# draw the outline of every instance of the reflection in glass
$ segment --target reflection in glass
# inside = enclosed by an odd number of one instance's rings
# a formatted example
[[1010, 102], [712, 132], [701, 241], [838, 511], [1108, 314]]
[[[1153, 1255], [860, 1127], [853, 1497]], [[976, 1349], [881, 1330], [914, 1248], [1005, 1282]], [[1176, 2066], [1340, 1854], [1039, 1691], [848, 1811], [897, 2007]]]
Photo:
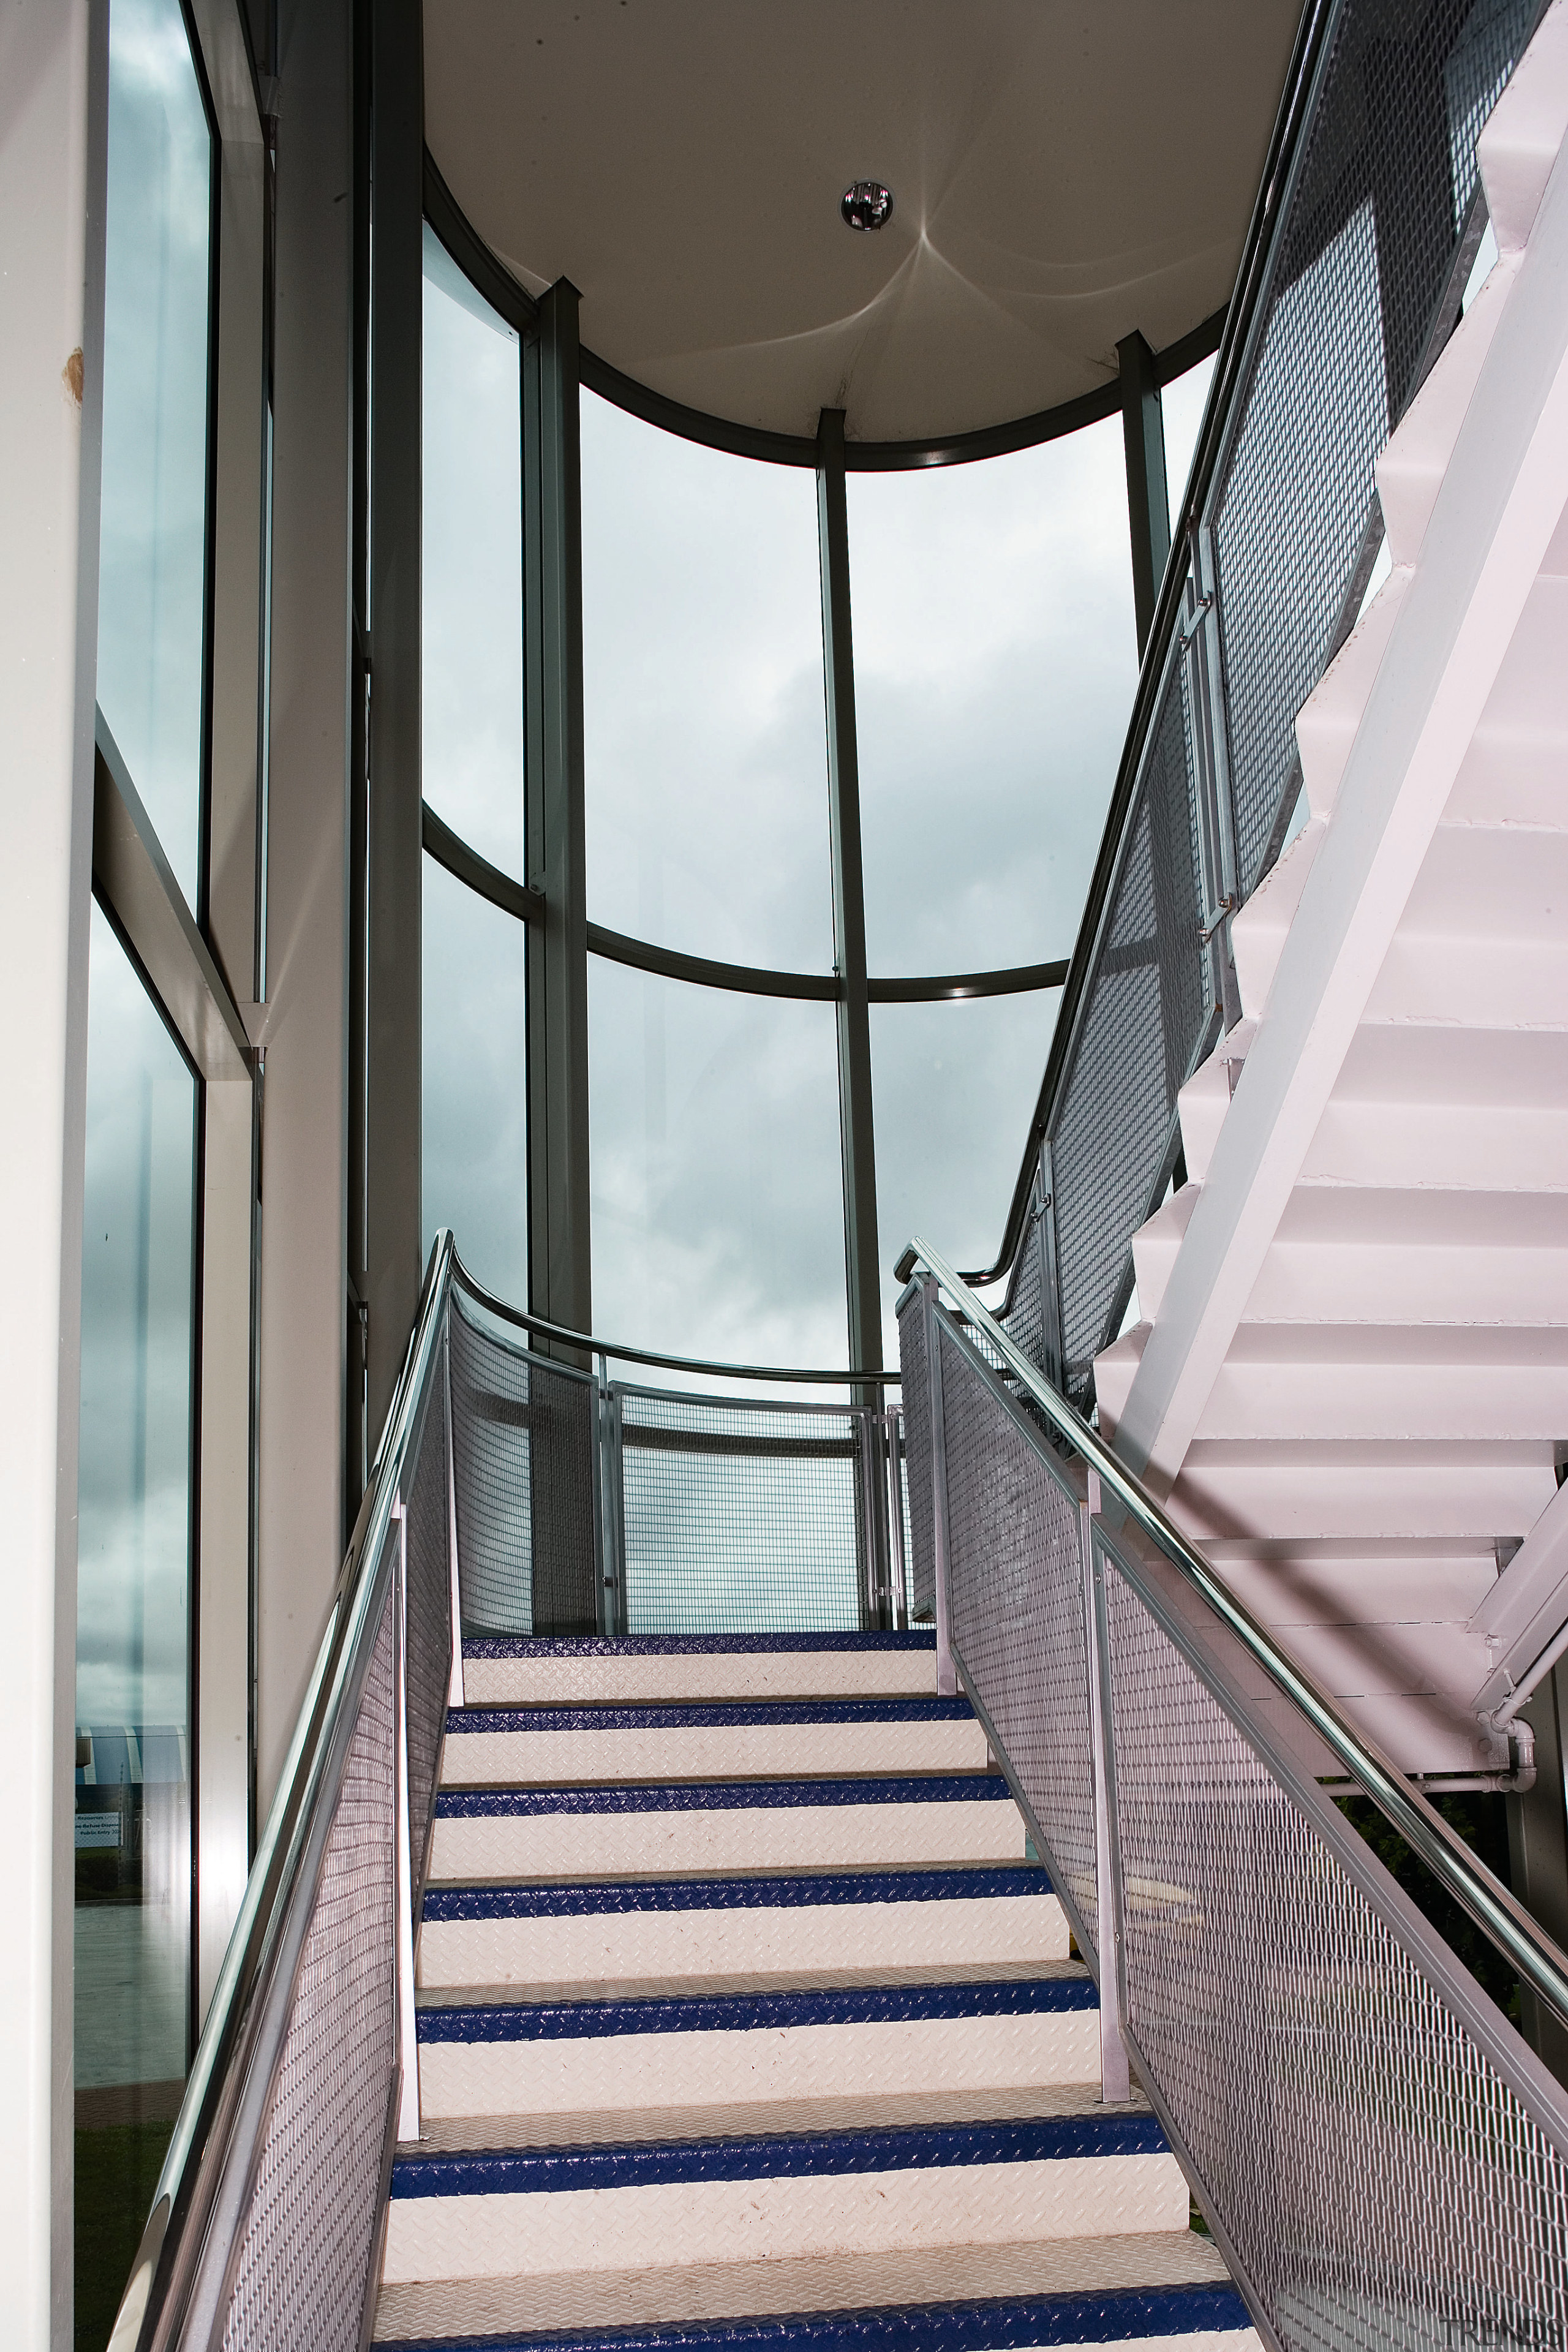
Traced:
[[178, 0], [112, 0], [110, 13], [102, 477], [97, 698], [187, 900], [195, 909], [198, 898], [203, 766], [210, 240], [213, 143]]
[[978, 463], [906, 473], [849, 475], [847, 485], [868, 964], [876, 975], [956, 971], [1048, 961], [1071, 951], [1126, 730], [1137, 668], [1121, 421], [1118, 416], [1030, 450]]
[[752, 997], [665, 979], [589, 959], [593, 1291], [595, 1328], [611, 1338], [720, 1360], [829, 1366], [847, 1362], [835, 1008], [831, 1004]]
[[1163, 387], [1161, 397], [1165, 447], [1167, 488], [1173, 539], [1178, 532], [1184, 497], [1216, 358], [1213, 354]]
[[528, 1295], [527, 1050], [525, 1011], [526, 927], [460, 883], [427, 856], [424, 860], [423, 940], [422, 1221], [426, 1253], [437, 1230], [450, 1225], [461, 1257], [480, 1282], [509, 1302], [526, 1305]]
[[83, 1251], [77, 1685], [75, 2010], [77, 2341], [101, 2351], [135, 2252], [181, 2095], [188, 2061], [191, 1860], [189, 1667], [197, 1085], [103, 914], [94, 904], [91, 932]]
[[816, 488], [812, 472], [719, 454], [664, 433], [584, 392], [582, 400], [584, 650], [589, 915], [606, 927], [718, 960], [826, 972], [833, 959]]
[[424, 795], [447, 824], [489, 862], [521, 878], [523, 855], [523, 718], [520, 350], [517, 335], [467, 282], [427, 225], [424, 232], [422, 664]]
[[885, 1340], [889, 1364], [898, 1362], [893, 1307], [899, 1289], [889, 1269], [908, 1241], [918, 1233], [960, 1269], [989, 1265], [998, 1246], [1054, 1029], [1060, 992], [1053, 990], [1010, 996], [924, 1004], [872, 1006], [870, 1015]]

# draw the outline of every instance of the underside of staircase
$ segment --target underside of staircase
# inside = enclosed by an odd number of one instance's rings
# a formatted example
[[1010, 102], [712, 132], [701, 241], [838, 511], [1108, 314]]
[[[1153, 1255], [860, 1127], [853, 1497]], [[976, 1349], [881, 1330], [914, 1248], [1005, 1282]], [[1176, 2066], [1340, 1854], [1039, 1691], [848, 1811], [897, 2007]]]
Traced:
[[1192, 2227], [1189, 2188], [1145, 2099], [1101, 2101], [1098, 1995], [968, 1701], [936, 1697], [934, 1635], [901, 1633], [485, 1642], [464, 1645], [464, 1705], [449, 1711], [417, 1953], [420, 2139], [395, 2153], [375, 2340], [407, 2347], [833, 2345], [973, 2347], [1134, 2343], [1172, 2352], [1254, 2352], [1258, 2338], [1213, 2242]]
[[1133, 1244], [1140, 1322], [1097, 1360], [1100, 1419], [1247, 1602], [1406, 1769], [1466, 1775], [1508, 1763], [1478, 1715], [1508, 1689], [1508, 1645], [1548, 1592], [1542, 1568], [1568, 1447], [1568, 16], [1551, 11], [1481, 136], [1479, 156], [1499, 258], [1384, 453], [1377, 477], [1392, 570], [1298, 721], [1308, 821], [1232, 926], [1243, 1018], [1181, 1094], [1185, 1182], [1158, 1211]]

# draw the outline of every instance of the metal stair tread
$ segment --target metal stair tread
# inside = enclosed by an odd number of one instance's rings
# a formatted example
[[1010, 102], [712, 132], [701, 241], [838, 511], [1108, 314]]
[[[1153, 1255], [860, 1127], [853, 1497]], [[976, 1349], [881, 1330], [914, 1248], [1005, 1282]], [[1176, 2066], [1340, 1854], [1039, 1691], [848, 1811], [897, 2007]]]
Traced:
[[915, 1628], [908, 1631], [823, 1633], [771, 1633], [553, 1637], [527, 1635], [463, 1637], [464, 1659], [531, 1659], [542, 1657], [609, 1658], [630, 1656], [716, 1656], [915, 1651], [935, 1652], [935, 1633], [933, 1629]]
[[605, 1979], [566, 1986], [546, 1981], [533, 1986], [510, 1981], [491, 1985], [420, 1986], [416, 1992], [416, 2010], [495, 2004], [592, 2002], [608, 1999], [726, 1997], [866, 1987], [913, 1987], [962, 1982], [1016, 1982], [1057, 1973], [1079, 1975], [1081, 1962], [1030, 1958], [979, 1963], [973, 1960], [893, 1968], [873, 1965], [862, 1969], [832, 1969], [732, 1975]]
[[1093, 2084], [1082, 2086], [1078, 2103], [1062, 2113], [961, 2123], [622, 2143], [589, 2147], [498, 2147], [396, 2155], [391, 2178], [391, 2200], [508, 2196], [605, 2189], [630, 2189], [699, 2182], [787, 2179], [976, 2167], [1050, 2164], [1110, 2157], [1168, 2155], [1168, 2143], [1157, 2117], [1147, 2107], [1106, 2107]]
[[441, 1789], [437, 1795], [436, 1819], [461, 1819], [504, 1815], [677, 1811], [868, 1804], [1011, 1801], [1012, 1791], [1001, 1773], [978, 1769], [956, 1772], [940, 1769], [926, 1773], [775, 1776], [682, 1781], [558, 1782], [547, 1787], [500, 1785]]
[[[1192, 2232], [1158, 2231], [1086, 2241], [1068, 2240], [686, 2265], [677, 2269], [384, 2286], [375, 2319], [375, 2341], [413, 2352], [442, 2352], [457, 2338], [491, 2338], [485, 2351], [581, 2352], [585, 2341], [603, 2342], [611, 2352], [718, 2352], [763, 2333], [729, 2323], [768, 2320], [765, 2340], [784, 2349], [797, 2327], [803, 2352], [844, 2343], [846, 2312], [861, 2314], [853, 2332], [906, 2352], [976, 2352], [988, 2346], [1127, 2340], [1155, 2330], [1191, 2332], [1194, 2319], [1226, 2333], [1250, 2325], [1213, 2242]], [[1020, 2333], [1019, 2323], [1037, 2323], [1037, 2334]]]
[[815, 1697], [693, 1702], [668, 1701], [517, 1704], [499, 1702], [448, 1708], [446, 1724], [448, 1735], [495, 1732], [658, 1731], [678, 1729], [785, 1728], [807, 1725], [973, 1721], [973, 1710], [966, 1697], [902, 1696], [874, 1698]]
[[447, 2005], [418, 2012], [418, 2040], [423, 2042], [567, 2040], [626, 2035], [755, 2031], [759, 2029], [1065, 2012], [1099, 2007], [1093, 1978], [1080, 1966], [1074, 1971], [1037, 1971], [1033, 1976], [1006, 1979], [964, 1978], [952, 1983], [905, 1987], [865, 1986], [790, 1991], [763, 1990], [745, 1995], [643, 1996], [584, 2002], [505, 2000]]
[[[654, 2107], [535, 2115], [426, 2117], [419, 2143], [400, 2145], [398, 2153], [627, 2144], [642, 2139], [668, 2141], [844, 2131], [859, 2123], [875, 2129], [1015, 2120], [1077, 2112], [1076, 2103], [1096, 2087], [1068, 2084], [890, 2092], [870, 2099], [859, 2095], [751, 2102], [722, 2106]], [[1126, 2111], [1143, 2112], [1145, 2104], [1136, 2088]]]
[[855, 1865], [803, 1872], [792, 1870], [592, 1880], [542, 1880], [427, 1886], [422, 1909], [426, 1922], [652, 1910], [783, 1907], [865, 1904], [1037, 1898], [1054, 1893], [1043, 1865], [1024, 1863], [1005, 1864], [906, 1865], [871, 1871]]

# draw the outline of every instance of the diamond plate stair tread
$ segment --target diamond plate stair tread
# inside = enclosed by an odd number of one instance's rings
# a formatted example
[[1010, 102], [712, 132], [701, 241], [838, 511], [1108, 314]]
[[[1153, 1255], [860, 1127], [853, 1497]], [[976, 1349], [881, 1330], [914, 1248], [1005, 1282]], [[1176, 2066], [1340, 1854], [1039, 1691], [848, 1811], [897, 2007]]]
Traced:
[[603, 1877], [914, 1865], [939, 1868], [979, 1862], [1023, 1862], [1027, 1850], [1025, 1823], [1001, 1776], [933, 1776], [930, 1791], [906, 1780], [891, 1780], [886, 1790], [861, 1781], [763, 1783], [696, 1785], [697, 1803], [668, 1802], [686, 1795], [684, 1788], [615, 1789], [611, 1805], [570, 1801], [596, 1796], [596, 1790], [445, 1792], [437, 1809], [431, 1858], [432, 1880]]
[[505, 1788], [447, 1788], [437, 1793], [437, 1820], [567, 1814], [577, 1815], [885, 1805], [1010, 1802], [1012, 1794], [1002, 1774], [989, 1769], [961, 1772], [890, 1773], [856, 1776], [810, 1776], [651, 1783]]
[[927, 1696], [934, 1694], [934, 1634], [892, 1636], [650, 1636], [612, 1640], [468, 1640], [464, 1645], [466, 1698], [471, 1703], [572, 1703], [575, 1701], [708, 1701], [743, 1697], [795, 1699], [837, 1696]]
[[747, 2032], [809, 2026], [837, 2026], [1093, 2011], [1099, 2008], [1097, 1993], [1087, 1970], [1042, 1969], [1035, 1978], [1006, 1980], [979, 1979], [941, 1986], [818, 1990], [786, 1995], [771, 1990], [742, 1997], [696, 1995], [681, 2000], [647, 1996], [588, 2003], [501, 2001], [463, 2005], [448, 2003], [421, 2018], [419, 2042], [447, 2043], [569, 2041], [647, 2035]]
[[1053, 1894], [1050, 1879], [1041, 1865], [1023, 1863], [965, 1864], [944, 1868], [919, 1865], [871, 1871], [857, 1864], [827, 1869], [683, 1874], [677, 1876], [521, 1882], [493, 1885], [449, 1885], [426, 1888], [422, 1915], [426, 1925], [483, 1919], [566, 1917], [656, 1913], [944, 1904], [958, 1901], [1033, 1901]]
[[692, 2264], [679, 2269], [384, 2286], [378, 2304], [374, 2337], [379, 2342], [494, 2335], [505, 2330], [526, 2334], [658, 2326], [806, 2312], [832, 2313], [995, 2298], [1089, 2294], [1167, 2287], [1228, 2286], [1228, 2273], [1213, 2243], [1193, 2232], [1162, 2231], [1099, 2239], [904, 2250], [851, 2256], [787, 2257], [763, 2263]]
[[[986, 2122], [1081, 2113], [1099, 2097], [1093, 2084], [949, 2092], [912, 2091], [879, 2096], [784, 2100], [724, 2107], [667, 2107], [536, 2116], [424, 2117], [418, 2147], [399, 2146], [399, 2156], [461, 2150], [628, 2144], [637, 2141], [824, 2132]], [[1121, 2112], [1147, 2112], [1146, 2104], [1137, 2095]]]
[[705, 2142], [638, 2142], [593, 2149], [477, 2150], [444, 2156], [420, 2150], [397, 2158], [390, 2190], [395, 2204], [649, 2189], [737, 2182], [767, 2184], [962, 2170], [974, 2176], [1022, 2170], [1051, 2172], [1116, 2158], [1168, 2156], [1168, 2144], [1157, 2118], [1146, 2105], [1106, 2105], [1089, 2086], [1076, 2085], [1077, 2095], [1060, 2112], [1030, 2119], [1013, 2114], [989, 2122], [875, 2130], [859, 2121], [847, 2130], [814, 2135], [795, 2127], [781, 2135], [721, 2136]]
[[726, 1976], [694, 1975], [608, 1979], [568, 1987], [547, 1981], [535, 1984], [508, 1981], [487, 1985], [419, 1988], [416, 1998], [419, 2010], [477, 2004], [552, 2003], [616, 2000], [728, 1997], [847, 1988], [920, 1987], [939, 1984], [1025, 1981], [1057, 1973], [1079, 1978], [1088, 1972], [1076, 1961], [1019, 1959], [993, 1962], [959, 1962], [904, 1968], [830, 1969]]

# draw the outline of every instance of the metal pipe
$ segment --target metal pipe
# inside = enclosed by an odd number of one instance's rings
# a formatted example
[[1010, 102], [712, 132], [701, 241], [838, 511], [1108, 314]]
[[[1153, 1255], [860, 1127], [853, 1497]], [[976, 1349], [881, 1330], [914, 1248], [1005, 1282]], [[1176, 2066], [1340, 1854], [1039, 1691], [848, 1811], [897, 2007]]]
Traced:
[[[900, 1257], [895, 1271], [905, 1281], [918, 1265], [944, 1288], [1048, 1422], [1122, 1503], [1130, 1517], [1200, 1598], [1212, 1616], [1264, 1671], [1433, 1874], [1500, 1952], [1522, 1981], [1568, 2024], [1568, 1958], [1374, 1743], [1351, 1726], [1330, 1694], [1280, 1649], [1271, 1634], [1229, 1591], [1137, 1478], [1035, 1368], [966, 1283], [939, 1255], [917, 1236]], [[928, 1292], [930, 1346], [940, 1327]]]

